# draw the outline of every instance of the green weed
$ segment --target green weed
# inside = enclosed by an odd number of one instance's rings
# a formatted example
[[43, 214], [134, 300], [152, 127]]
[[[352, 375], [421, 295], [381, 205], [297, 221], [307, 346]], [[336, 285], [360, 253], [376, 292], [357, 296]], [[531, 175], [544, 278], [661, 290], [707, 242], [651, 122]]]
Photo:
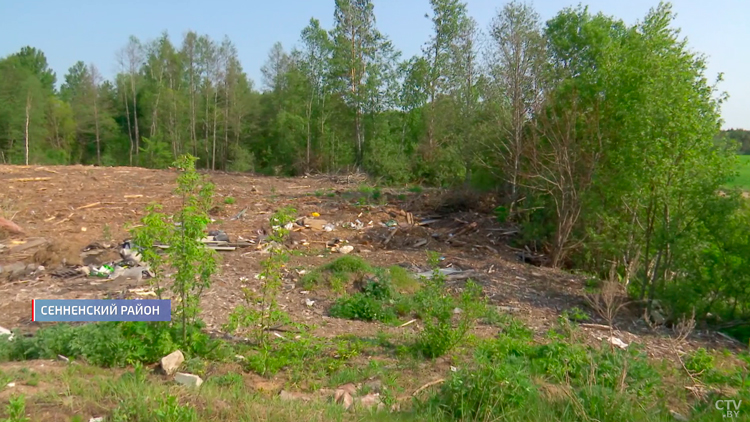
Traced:
[[5, 409], [8, 416], [7, 418], [2, 420], [2, 422], [30, 422], [30, 419], [26, 417], [26, 406], [25, 397], [22, 393], [18, 395], [14, 395], [10, 397]]

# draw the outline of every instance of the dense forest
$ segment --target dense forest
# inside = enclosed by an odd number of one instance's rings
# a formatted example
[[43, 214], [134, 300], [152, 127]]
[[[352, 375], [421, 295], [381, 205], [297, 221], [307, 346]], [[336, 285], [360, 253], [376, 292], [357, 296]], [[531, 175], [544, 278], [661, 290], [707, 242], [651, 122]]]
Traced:
[[270, 51], [258, 86], [245, 75], [232, 42], [189, 32], [179, 41], [165, 35], [146, 42], [132, 36], [116, 54], [120, 71], [113, 80], [104, 80], [94, 64], [75, 63], [56, 89], [56, 76], [49, 68], [43, 53], [31, 46], [0, 60], [0, 161], [7, 163], [133, 165], [162, 168], [186, 151], [200, 158], [201, 168], [291, 175], [359, 169], [387, 183], [423, 183], [446, 186], [469, 185], [495, 188], [503, 202], [497, 218], [523, 227], [521, 243], [546, 252], [553, 267], [566, 266], [621, 280], [637, 299], [659, 299], [676, 315], [694, 311], [699, 319], [710, 314], [729, 323], [750, 316], [750, 244], [746, 234], [750, 219], [746, 203], [737, 192], [719, 191], [732, 176], [737, 150], [750, 151], [746, 132], [721, 133], [720, 107], [725, 98], [705, 73], [705, 58], [692, 51], [673, 26], [672, 6], [662, 2], [634, 25], [581, 7], [563, 9], [544, 23], [530, 5], [514, 2], [501, 7], [487, 28], [478, 27], [461, 0], [430, 0], [433, 33], [418, 56], [404, 58], [386, 35], [378, 31], [373, 0], [336, 0], [333, 28], [323, 28], [314, 17], [301, 32], [299, 44], [289, 51], [277, 43]]

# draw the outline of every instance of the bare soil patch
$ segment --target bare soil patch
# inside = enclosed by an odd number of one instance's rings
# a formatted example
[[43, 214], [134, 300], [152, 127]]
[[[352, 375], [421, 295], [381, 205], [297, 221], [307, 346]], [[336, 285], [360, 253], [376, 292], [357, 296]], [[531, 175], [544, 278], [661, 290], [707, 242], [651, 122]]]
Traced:
[[[211, 229], [226, 231], [232, 241], [255, 241], [254, 245], [221, 253], [221, 268], [204, 296], [201, 316], [211, 330], [219, 330], [230, 312], [242, 302], [241, 288], [258, 288], [263, 237], [269, 231], [268, 217], [281, 206], [293, 206], [300, 219], [313, 216], [333, 225], [332, 231], [297, 228], [288, 244], [295, 251], [288, 265], [284, 288], [279, 298], [281, 306], [296, 320], [318, 326], [317, 336], [347, 335], [372, 336], [380, 330], [399, 333], [415, 327], [393, 328], [374, 323], [342, 320], [326, 316], [330, 298], [325, 292], [305, 291], [299, 283], [300, 274], [342, 255], [332, 251], [345, 243], [354, 247], [353, 253], [378, 266], [400, 265], [414, 272], [427, 271], [426, 250], [440, 252], [442, 266], [461, 270], [464, 276], [449, 277], [450, 286], [459, 291], [468, 277], [481, 284], [491, 303], [513, 313], [541, 335], [554, 325], [562, 311], [574, 307], [588, 309], [583, 296], [585, 280], [569, 273], [524, 263], [508, 242], [517, 230], [498, 224], [491, 215], [492, 199], [444, 194], [429, 189], [419, 193], [386, 188], [375, 197], [370, 190], [360, 190], [358, 185], [337, 183], [326, 177], [290, 178], [255, 177], [243, 174], [211, 173], [217, 191]], [[0, 166], [0, 181], [6, 188], [0, 192], [0, 202], [13, 207], [12, 221], [24, 229], [24, 235], [0, 234], [0, 309], [0, 326], [32, 332], [41, 325], [31, 321], [31, 299], [55, 298], [66, 299], [122, 297], [138, 297], [132, 290], [145, 287], [144, 282], [114, 281], [92, 277], [65, 277], [64, 269], [84, 264], [83, 259], [105, 262], [115, 256], [108, 250], [99, 255], [82, 257], [80, 252], [93, 243], [116, 245], [128, 237], [125, 224], [137, 224], [148, 203], [157, 202], [170, 212], [179, 206], [178, 198], [172, 195], [176, 173], [169, 170], [75, 166], [58, 167]], [[622, 316], [617, 325], [622, 341], [644, 343], [652, 356], [670, 355], [663, 336], [669, 330], [654, 333], [635, 314]], [[688, 347], [738, 348], [732, 341], [706, 331], [696, 331], [689, 341]], [[21, 263], [36, 270], [10, 280], [8, 269]], [[603, 333], [585, 328], [592, 343]], [[483, 326], [478, 332], [493, 336], [493, 330]], [[306, 299], [315, 300], [315, 306], [307, 306]]]

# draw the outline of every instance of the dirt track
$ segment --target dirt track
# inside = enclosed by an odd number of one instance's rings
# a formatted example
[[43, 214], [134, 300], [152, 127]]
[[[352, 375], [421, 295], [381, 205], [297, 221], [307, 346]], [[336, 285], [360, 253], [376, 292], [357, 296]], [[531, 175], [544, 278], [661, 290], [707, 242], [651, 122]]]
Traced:
[[[360, 335], [373, 334], [380, 329], [393, 330], [418, 329], [413, 326], [399, 329], [361, 322], [340, 320], [326, 316], [332, 297], [325, 292], [305, 292], [297, 283], [300, 271], [307, 270], [340, 256], [327, 250], [327, 244], [337, 238], [355, 247], [353, 252], [375, 265], [401, 265], [414, 270], [426, 270], [426, 250], [439, 251], [444, 258], [441, 264], [472, 272], [470, 277], [480, 283], [491, 303], [509, 308], [541, 335], [553, 325], [562, 311], [573, 307], [586, 308], [582, 295], [584, 280], [568, 273], [521, 263], [507, 243], [509, 228], [498, 225], [486, 211], [492, 204], [484, 206], [476, 201], [448, 200], [434, 192], [383, 191], [382, 196], [363, 206], [358, 185], [337, 183], [327, 177], [286, 179], [215, 173], [209, 175], [216, 187], [214, 222], [209, 228], [225, 231], [233, 242], [239, 238], [259, 241], [259, 232], [269, 228], [268, 217], [279, 207], [290, 205], [297, 209], [300, 218], [319, 212], [320, 218], [336, 225], [332, 232], [305, 229], [294, 232], [290, 247], [301, 252], [292, 255], [279, 304], [296, 320], [318, 326], [318, 335], [330, 336], [354, 332]], [[44, 265], [43, 271], [15, 281], [4, 281], [0, 273], [0, 325], [10, 329], [33, 330], [40, 325], [29, 320], [31, 299], [54, 298], [103, 298], [147, 286], [125, 285], [91, 277], [68, 279], [52, 277], [51, 273], [63, 266], [79, 263], [81, 249], [93, 242], [120, 242], [128, 237], [124, 224], [136, 224], [150, 202], [159, 202], [170, 212], [179, 203], [172, 193], [176, 172], [137, 168], [0, 166], [0, 183], [7, 187], [0, 194], [3, 215], [25, 229], [26, 235], [0, 239], [0, 267], [21, 261], [27, 264]], [[241, 287], [257, 288], [261, 260], [266, 256], [256, 246], [220, 253], [222, 258], [220, 270], [202, 299], [203, 319], [211, 330], [219, 330], [231, 310], [242, 303]], [[620, 326], [623, 341], [650, 342], [652, 355], [661, 355], [660, 336], [647, 331], [641, 322], [626, 318]], [[711, 334], [697, 332], [693, 345], [732, 346], [731, 342]], [[48, 243], [16, 252], [11, 248], [29, 244], [37, 238], [47, 239]], [[413, 213], [413, 221], [436, 220], [428, 225], [409, 225], [408, 213]], [[358, 220], [364, 225], [360, 230], [343, 226]], [[246, 207], [243, 218], [231, 219]], [[306, 306], [305, 299], [315, 300], [315, 306]], [[592, 329], [590, 336], [593, 342], [599, 333]], [[384, 225], [398, 223], [398, 231]], [[228, 196], [235, 199], [230, 205], [224, 201]]]

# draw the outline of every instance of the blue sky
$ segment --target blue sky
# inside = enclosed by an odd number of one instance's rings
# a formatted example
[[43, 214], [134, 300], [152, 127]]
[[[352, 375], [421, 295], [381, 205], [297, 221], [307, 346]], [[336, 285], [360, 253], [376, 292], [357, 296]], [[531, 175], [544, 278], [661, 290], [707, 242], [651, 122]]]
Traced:
[[[184, 0], [0, 0], [0, 15], [4, 18], [0, 28], [0, 56], [11, 54], [27, 44], [42, 49], [61, 82], [68, 68], [78, 60], [95, 63], [107, 78], [116, 72], [115, 52], [126, 43], [128, 36], [134, 35], [143, 40], [153, 39], [166, 30], [177, 45], [187, 30], [193, 30], [217, 40], [227, 34], [237, 47], [242, 64], [249, 76], [260, 86], [260, 69], [273, 43], [280, 40], [287, 49], [297, 42], [300, 32], [312, 17], [317, 17], [326, 28], [331, 27], [334, 0], [287, 0], [265, 1], [217, 0], [208, 1]], [[750, 40], [750, 0], [674, 0], [673, 7], [678, 16], [675, 23], [688, 38], [691, 48], [709, 56], [708, 76], [712, 81], [719, 72], [724, 72], [724, 81], [719, 87], [730, 94], [730, 100], [722, 107], [726, 127], [750, 129]], [[389, 36], [406, 57], [416, 54], [431, 32], [430, 21], [423, 16], [429, 9], [429, 0], [374, 0], [378, 28]], [[632, 23], [642, 18], [659, 1], [635, 0], [590, 0], [586, 3], [594, 12], [601, 11]], [[504, 4], [504, 0], [468, 0], [470, 13], [484, 29], [497, 9]], [[564, 7], [577, 4], [578, 0], [537, 0], [532, 3], [543, 19], [548, 19]]]

